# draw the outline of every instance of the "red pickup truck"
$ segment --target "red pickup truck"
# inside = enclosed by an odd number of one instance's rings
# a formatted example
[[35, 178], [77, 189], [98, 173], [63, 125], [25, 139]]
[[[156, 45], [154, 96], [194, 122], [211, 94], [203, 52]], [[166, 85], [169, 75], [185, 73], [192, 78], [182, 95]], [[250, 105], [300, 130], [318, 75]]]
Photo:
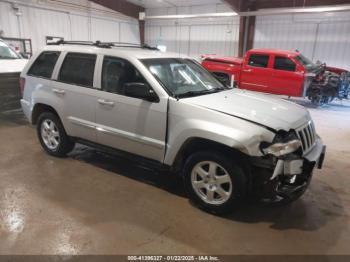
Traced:
[[308, 97], [314, 104], [322, 104], [330, 102], [335, 98], [347, 98], [349, 93], [350, 85], [350, 76], [347, 70], [332, 67], [328, 67], [324, 64], [315, 64], [310, 60], [297, 51], [291, 51], [271, 49], [254, 49], [248, 51], [244, 58], [226, 57], [220, 57], [213, 55], [206, 55], [202, 56], [202, 64], [206, 69], [210, 71], [222, 82], [227, 85], [235, 85], [243, 89], [281, 95], [300, 97]]

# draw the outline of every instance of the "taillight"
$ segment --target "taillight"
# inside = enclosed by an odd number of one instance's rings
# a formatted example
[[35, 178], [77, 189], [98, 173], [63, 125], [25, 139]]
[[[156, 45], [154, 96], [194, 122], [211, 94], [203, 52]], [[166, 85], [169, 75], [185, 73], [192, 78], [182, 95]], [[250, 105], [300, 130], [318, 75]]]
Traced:
[[24, 91], [25, 85], [25, 78], [22, 78], [21, 76], [20, 81], [20, 90], [22, 98], [23, 98]]

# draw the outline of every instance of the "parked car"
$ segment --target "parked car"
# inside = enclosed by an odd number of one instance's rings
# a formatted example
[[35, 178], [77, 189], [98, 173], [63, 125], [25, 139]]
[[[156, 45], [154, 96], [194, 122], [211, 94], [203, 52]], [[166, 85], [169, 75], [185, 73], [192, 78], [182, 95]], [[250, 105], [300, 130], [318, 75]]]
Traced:
[[23, 58], [12, 49], [3, 41], [0, 38], [0, 112], [10, 110], [12, 110], [16, 108], [20, 108], [20, 102], [19, 81], [19, 76], [24, 67], [27, 62], [27, 60]]
[[350, 89], [350, 74], [347, 70], [333, 67], [328, 67], [324, 64], [315, 64], [298, 51], [289, 51], [273, 49], [252, 49], [247, 52], [244, 58], [226, 57], [220, 57], [213, 55], [203, 56], [202, 65], [216, 76], [221, 81], [227, 85], [236, 84], [239, 88], [261, 92], [298, 97], [307, 97], [315, 104], [319, 105], [331, 102], [335, 98], [343, 99], [348, 97]]
[[21, 102], [23, 110], [29, 121], [37, 126], [37, 134], [42, 147], [51, 155], [61, 157], [72, 151], [76, 142], [92, 146], [109, 152], [120, 153], [138, 161], [179, 174], [183, 177], [186, 190], [191, 200], [205, 210], [220, 214], [232, 211], [250, 194], [270, 202], [289, 203], [300, 197], [308, 187], [314, 168], [321, 168], [325, 154], [325, 147], [316, 132], [314, 124], [309, 113], [305, 108], [290, 102], [243, 90], [226, 88], [197, 62], [189, 58], [144, 47], [123, 47], [101, 42], [81, 45], [77, 43], [61, 41], [58, 45], [49, 46], [33, 56], [21, 75], [23, 96]]

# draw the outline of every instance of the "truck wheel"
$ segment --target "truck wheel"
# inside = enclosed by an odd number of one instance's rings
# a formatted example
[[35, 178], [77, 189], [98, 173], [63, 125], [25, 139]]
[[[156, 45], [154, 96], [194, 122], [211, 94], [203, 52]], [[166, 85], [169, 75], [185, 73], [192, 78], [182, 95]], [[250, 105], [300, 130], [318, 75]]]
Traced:
[[64, 157], [68, 153], [73, 150], [75, 143], [68, 137], [60, 120], [56, 115], [50, 112], [45, 112], [40, 115], [38, 120], [37, 129], [37, 134], [40, 142], [45, 151], [49, 154], [58, 157]]
[[208, 212], [220, 215], [227, 214], [233, 211], [237, 208], [246, 194], [247, 186], [246, 178], [242, 169], [237, 164], [233, 163], [233, 159], [230, 158], [219, 152], [202, 151], [192, 154], [187, 160], [184, 167], [184, 179], [185, 187], [191, 201], [200, 208]]

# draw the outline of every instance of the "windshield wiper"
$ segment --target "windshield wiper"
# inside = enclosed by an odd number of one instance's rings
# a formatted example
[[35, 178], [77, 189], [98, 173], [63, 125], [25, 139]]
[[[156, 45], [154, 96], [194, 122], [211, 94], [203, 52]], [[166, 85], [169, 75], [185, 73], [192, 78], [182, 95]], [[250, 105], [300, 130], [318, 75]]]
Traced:
[[175, 95], [175, 96], [177, 99], [187, 97], [197, 96], [202, 95], [208, 94], [215, 93], [219, 91], [223, 90], [225, 89], [219, 88], [215, 88], [213, 89], [208, 90], [194, 91], [190, 91], [183, 93]]

